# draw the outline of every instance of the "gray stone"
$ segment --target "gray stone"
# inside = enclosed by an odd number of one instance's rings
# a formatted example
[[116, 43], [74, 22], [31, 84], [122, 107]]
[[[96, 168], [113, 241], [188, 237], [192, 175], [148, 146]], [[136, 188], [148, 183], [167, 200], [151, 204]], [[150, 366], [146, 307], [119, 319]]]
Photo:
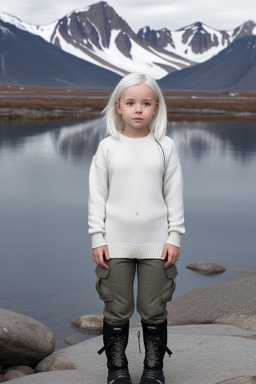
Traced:
[[226, 270], [225, 269], [223, 266], [211, 262], [201, 261], [200, 262], [196, 262], [188, 265], [185, 267], [187, 268], [205, 275], [211, 275], [215, 274], [222, 273]]
[[26, 366], [20, 365], [22, 366], [16, 366], [5, 369], [5, 373], [12, 370], [13, 371], [17, 371], [21, 372], [26, 375], [34, 374], [35, 372], [35, 371], [32, 367]]
[[8, 370], [6, 374], [4, 374], [3, 379], [4, 377], [4, 381], [8, 381], [12, 380], [26, 376], [27, 375], [23, 373], [23, 372], [15, 370]]
[[230, 379], [223, 381], [222, 381], [216, 384], [256, 384], [256, 376], [241, 376], [239, 377], [238, 377]]
[[[168, 345], [173, 353], [170, 359], [166, 353], [164, 360], [164, 368], [166, 383], [185, 384], [214, 384], [235, 377], [248, 375], [255, 376], [255, 369], [256, 333], [225, 325], [214, 325], [195, 325], [168, 327]], [[102, 336], [86, 340], [86, 341], [53, 353], [44, 360], [47, 369], [53, 365], [57, 368], [59, 361], [73, 363], [77, 369], [65, 370], [51, 370], [16, 379], [12, 384], [101, 384], [106, 382], [107, 370], [105, 353], [98, 356], [97, 352], [102, 346]], [[137, 333], [142, 327], [131, 329], [127, 351], [127, 355], [133, 384], [139, 383], [143, 367], [144, 351], [140, 354], [138, 348]]]
[[255, 315], [251, 315], [238, 313], [230, 313], [228, 314], [224, 314], [218, 317], [217, 318], [214, 322], [214, 323], [219, 324], [225, 324], [234, 325], [243, 329], [252, 330], [256, 331], [256, 313]]
[[250, 330], [256, 330], [256, 269], [250, 272], [230, 281], [213, 286], [198, 289], [178, 297], [168, 304], [168, 325], [203, 324], [217, 323], [228, 324]]
[[53, 352], [55, 348], [55, 340], [53, 334], [48, 327], [33, 319], [24, 315], [11, 311], [3, 309], [0, 309], [0, 364], [4, 366], [11, 366], [24, 365], [33, 366], [35, 365], [44, 358]]
[[69, 370], [73, 370], [77, 369], [76, 365], [71, 361], [70, 361], [65, 358], [63, 358], [63, 352], [56, 352], [43, 359], [36, 367], [36, 373], [38, 373], [50, 371]]
[[79, 342], [76, 338], [70, 337], [66, 337], [64, 340], [65, 343], [69, 345], [74, 345], [78, 343]]
[[99, 334], [102, 334], [103, 328], [103, 315], [101, 314], [90, 314], [92, 315], [88, 315], [82, 316], [73, 320], [71, 323], [74, 326], [80, 329], [82, 329], [90, 331], [95, 331]]

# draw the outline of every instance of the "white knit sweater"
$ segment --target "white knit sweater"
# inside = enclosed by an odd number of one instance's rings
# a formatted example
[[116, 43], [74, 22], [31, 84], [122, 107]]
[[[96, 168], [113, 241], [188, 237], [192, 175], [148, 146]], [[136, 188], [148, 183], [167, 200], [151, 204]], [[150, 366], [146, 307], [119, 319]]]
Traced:
[[182, 173], [179, 158], [173, 141], [166, 136], [158, 143], [151, 132], [148, 136], [141, 138], [130, 138], [120, 134], [118, 139], [108, 137], [100, 142], [97, 152], [92, 161], [89, 180], [89, 233], [92, 238], [92, 248], [107, 244], [110, 258], [160, 258], [165, 242], [180, 247], [180, 236], [185, 233], [183, 209], [183, 194]]

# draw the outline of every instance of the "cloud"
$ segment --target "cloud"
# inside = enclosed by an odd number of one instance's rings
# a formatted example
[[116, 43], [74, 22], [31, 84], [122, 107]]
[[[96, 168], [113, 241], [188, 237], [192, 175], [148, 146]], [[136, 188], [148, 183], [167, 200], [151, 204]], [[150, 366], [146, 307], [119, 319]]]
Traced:
[[[212, 1], [192, 0], [156, 0], [131, 0], [128, 2], [120, 2], [120, 0], [107, 0], [108, 4], [113, 7], [120, 16], [127, 21], [127, 22], [135, 32], [139, 29], [147, 25], [154, 29], [160, 29], [165, 27], [171, 30], [178, 29], [195, 22], [200, 21], [216, 29], [231, 29], [256, 16], [256, 1], [254, 0], [217, 0]], [[71, 12], [76, 9], [85, 8], [99, 1], [87, 0], [61, 0], [60, 2], [49, 0], [1, 0], [0, 11], [9, 13], [25, 21], [35, 24], [42, 25], [49, 24]]]

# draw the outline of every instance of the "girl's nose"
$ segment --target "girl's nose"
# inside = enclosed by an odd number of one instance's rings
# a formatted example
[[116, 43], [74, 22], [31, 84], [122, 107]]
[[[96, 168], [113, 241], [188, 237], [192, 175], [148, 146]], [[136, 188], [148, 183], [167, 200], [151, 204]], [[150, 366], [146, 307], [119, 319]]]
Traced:
[[137, 113], [141, 113], [142, 110], [141, 105], [139, 102], [137, 105], [136, 103], [136, 111]]

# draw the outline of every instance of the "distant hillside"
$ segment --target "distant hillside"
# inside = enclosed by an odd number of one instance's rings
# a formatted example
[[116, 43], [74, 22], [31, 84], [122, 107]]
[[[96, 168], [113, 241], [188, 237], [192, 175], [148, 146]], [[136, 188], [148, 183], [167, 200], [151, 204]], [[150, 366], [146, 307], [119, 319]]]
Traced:
[[121, 77], [115, 73], [69, 54], [57, 47], [47, 42], [40, 37], [19, 29], [8, 23], [1, 22], [0, 35], [1, 46], [0, 77], [0, 83], [7, 83], [31, 85], [50, 87], [63, 87], [99, 89], [112, 89], [113, 85], [117, 83]]
[[252, 36], [250, 37], [244, 37], [237, 40], [210, 60], [196, 66], [172, 73], [161, 79], [159, 82], [160, 87], [164, 89], [181, 90], [239, 90], [256, 91], [256, 36]]

